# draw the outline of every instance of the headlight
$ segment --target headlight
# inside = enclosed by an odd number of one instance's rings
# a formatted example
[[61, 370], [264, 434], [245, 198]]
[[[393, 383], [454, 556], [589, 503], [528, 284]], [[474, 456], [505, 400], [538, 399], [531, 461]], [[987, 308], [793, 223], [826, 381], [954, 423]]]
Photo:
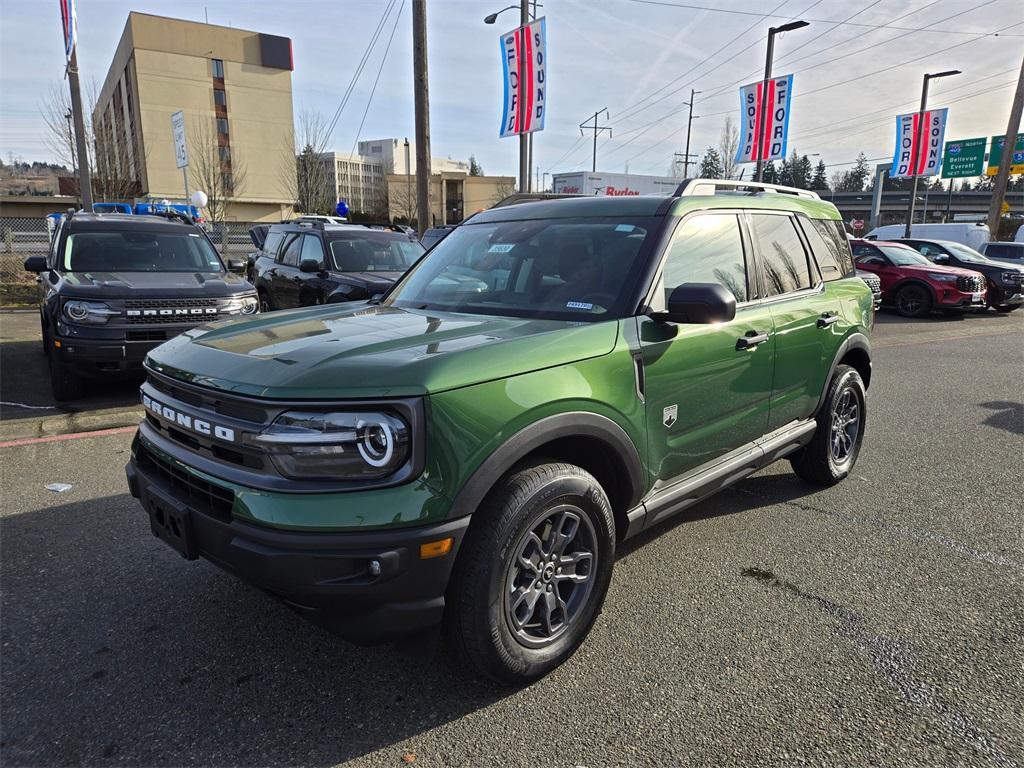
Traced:
[[101, 302], [72, 300], [65, 303], [63, 309], [65, 317], [73, 323], [82, 324], [106, 324], [110, 317], [120, 316], [121, 312]]
[[1015, 272], [1003, 272], [1001, 277], [1003, 282], [1010, 283], [1016, 283], [1021, 281], [1021, 273]]
[[928, 276], [932, 279], [939, 282], [943, 282], [954, 283], [958, 280], [958, 275], [954, 275], [942, 273], [928, 273]]
[[404, 465], [409, 458], [410, 444], [409, 427], [399, 416], [383, 412], [314, 412], [292, 411], [279, 415], [266, 431], [249, 439], [258, 447], [269, 453], [274, 464], [283, 475], [297, 479], [381, 479], [393, 473]]
[[244, 296], [229, 300], [222, 309], [223, 314], [237, 314], [248, 315], [255, 314], [258, 310], [258, 300], [256, 296]]

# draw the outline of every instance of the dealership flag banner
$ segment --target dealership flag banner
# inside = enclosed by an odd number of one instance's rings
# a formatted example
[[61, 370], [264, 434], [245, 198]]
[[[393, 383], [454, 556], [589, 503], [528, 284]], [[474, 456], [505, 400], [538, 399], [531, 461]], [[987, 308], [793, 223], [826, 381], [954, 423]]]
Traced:
[[[504, 89], [503, 109], [500, 138], [543, 130], [546, 110], [546, 19], [541, 18], [528, 25], [517, 28], [501, 36], [500, 43], [503, 69]], [[525, 88], [520, 88], [519, 77], [520, 56], [525, 58]]]
[[917, 176], [931, 176], [938, 175], [942, 166], [944, 134], [947, 118], [948, 108], [943, 108], [896, 116], [896, 141], [890, 178], [907, 178]]
[[59, 0], [65, 45], [66, 56], [69, 58], [75, 46], [77, 34], [77, 13], [75, 0]]
[[[735, 159], [736, 163], [752, 163], [758, 160], [770, 161], [786, 158], [789, 118], [791, 109], [793, 74], [769, 79], [766, 85], [761, 81], [740, 87], [741, 107], [740, 140]], [[760, 117], [762, 110], [766, 111], [763, 134], [759, 136]]]

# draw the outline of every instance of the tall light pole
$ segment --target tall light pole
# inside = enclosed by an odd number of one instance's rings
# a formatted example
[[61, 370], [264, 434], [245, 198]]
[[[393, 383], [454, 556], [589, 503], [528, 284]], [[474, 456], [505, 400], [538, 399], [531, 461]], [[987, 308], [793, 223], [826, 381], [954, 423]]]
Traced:
[[761, 99], [762, 107], [759, 111], [757, 130], [757, 138], [758, 156], [756, 160], [756, 181], [761, 182], [763, 178], [764, 161], [762, 157], [764, 147], [769, 145], [764, 140], [766, 113], [765, 105], [769, 81], [772, 77], [772, 70], [775, 35], [809, 26], [809, 22], [798, 20], [783, 25], [779, 27], [770, 27], [768, 33], [765, 72], [761, 88]]
[[421, 237], [432, 224], [430, 194], [431, 178], [428, 75], [427, 60], [426, 8], [426, 0], [412, 0], [413, 40], [415, 136], [417, 163], [416, 179], [417, 195], [417, 228]]
[[693, 114], [694, 98], [696, 94], [702, 92], [691, 89], [691, 94], [689, 102], [687, 102], [689, 109], [686, 144], [684, 159], [684, 169], [683, 178], [688, 178], [688, 170], [690, 159], [690, 143], [692, 126]]
[[910, 238], [914, 215], [918, 180], [916, 170], [921, 151], [926, 151], [922, 144], [927, 141], [928, 132], [924, 117], [927, 101], [930, 80], [961, 74], [960, 70], [950, 70], [937, 73], [930, 73], [923, 76], [922, 94], [920, 107], [918, 115], [918, 129], [915, 144], [917, 150], [911, 158], [911, 168], [914, 172], [912, 179], [912, 188], [909, 198], [904, 237]]

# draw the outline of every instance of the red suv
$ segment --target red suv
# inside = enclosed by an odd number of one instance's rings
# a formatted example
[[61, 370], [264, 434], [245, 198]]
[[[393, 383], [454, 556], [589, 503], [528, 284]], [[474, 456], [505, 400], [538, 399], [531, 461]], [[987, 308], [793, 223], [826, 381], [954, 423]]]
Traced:
[[924, 317], [934, 309], [958, 311], [986, 306], [986, 282], [984, 276], [971, 270], [937, 265], [909, 246], [885, 241], [850, 240], [857, 268], [871, 272], [880, 278], [882, 285], [882, 302], [894, 306], [899, 314], [905, 317]]

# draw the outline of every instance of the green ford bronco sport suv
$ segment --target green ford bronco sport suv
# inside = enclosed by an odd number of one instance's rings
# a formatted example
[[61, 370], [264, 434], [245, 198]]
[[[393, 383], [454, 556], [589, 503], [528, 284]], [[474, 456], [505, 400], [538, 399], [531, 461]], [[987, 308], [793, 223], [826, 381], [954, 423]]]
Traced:
[[800, 477], [816, 485], [837, 483], [851, 471], [864, 437], [873, 305], [869, 287], [857, 277], [837, 209], [808, 191], [738, 182], [689, 180], [671, 197], [587, 197], [529, 202], [482, 211], [448, 235], [412, 267], [382, 299], [301, 309], [195, 328], [155, 349], [146, 358], [145, 411], [127, 468], [128, 483], [149, 516], [152, 532], [190, 560], [201, 556], [275, 595], [302, 613], [356, 642], [379, 642], [442, 624], [448, 642], [476, 671], [512, 684], [537, 678], [567, 659], [584, 640], [603, 604], [619, 543], [784, 456]]

